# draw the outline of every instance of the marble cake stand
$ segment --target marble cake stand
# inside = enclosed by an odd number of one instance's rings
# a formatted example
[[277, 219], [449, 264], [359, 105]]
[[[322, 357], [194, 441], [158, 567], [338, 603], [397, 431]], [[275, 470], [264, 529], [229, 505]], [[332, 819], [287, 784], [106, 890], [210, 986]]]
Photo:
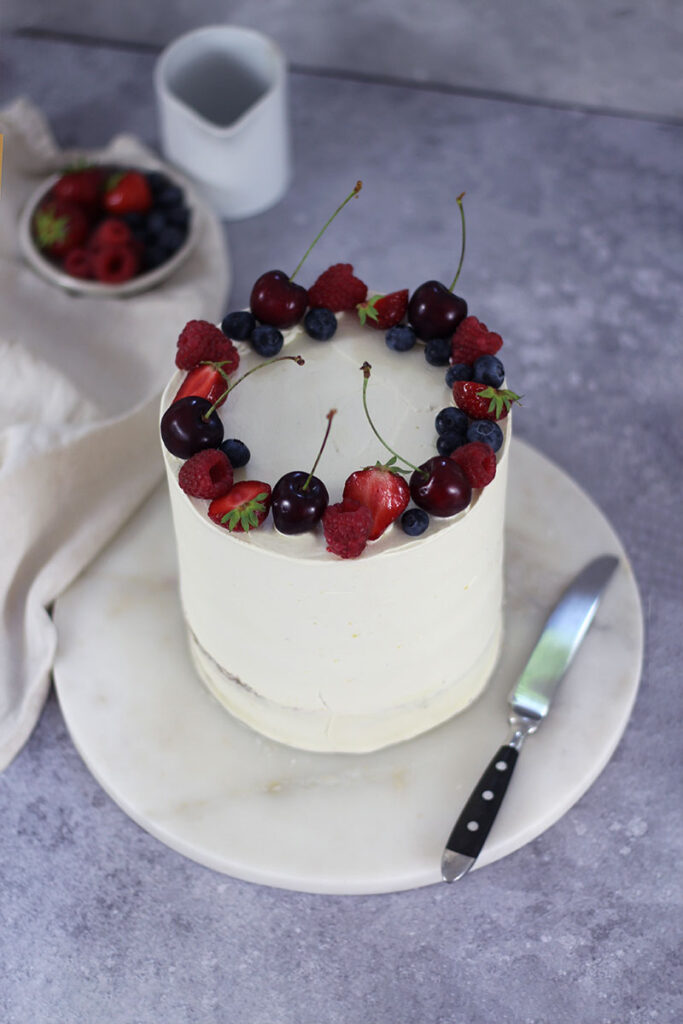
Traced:
[[548, 722], [525, 746], [508, 795], [477, 866], [484, 866], [528, 843], [560, 818], [589, 787], [610, 758], [628, 721], [639, 682], [643, 641], [642, 616], [636, 584], [619, 540], [595, 505], [562, 471], [527, 445], [513, 443], [507, 536], [506, 638], [500, 665], [485, 694], [466, 712], [422, 737], [370, 755], [309, 755], [266, 740], [230, 718], [200, 684], [189, 662], [177, 596], [175, 557], [167, 495], [161, 487], [93, 565], [59, 600], [54, 611], [60, 643], [54, 678], [65, 720], [77, 749], [100, 784], [132, 819], [172, 848], [206, 866], [252, 882], [318, 893], [381, 893], [439, 882], [440, 854], [454, 820], [493, 751], [506, 736], [506, 696], [532, 648], [548, 610], [571, 576], [594, 555], [610, 551], [623, 559], [591, 630], [557, 697]]

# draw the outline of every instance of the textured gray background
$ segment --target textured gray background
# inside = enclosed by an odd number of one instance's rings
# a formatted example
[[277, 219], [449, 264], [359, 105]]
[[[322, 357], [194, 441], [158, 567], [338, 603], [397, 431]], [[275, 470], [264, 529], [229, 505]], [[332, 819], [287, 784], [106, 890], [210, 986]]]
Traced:
[[198, 25], [226, 21], [263, 30], [279, 41], [292, 61], [303, 67], [395, 77], [528, 98], [625, 109], [658, 116], [683, 116], [683, 99], [680, 82], [683, 54], [683, 7], [678, 0], [519, 0], [422, 0], [412, 3], [402, 0], [193, 0], [159, 2], [84, 0], [3, 0], [0, 24], [151, 44], [163, 43]]
[[[4, 1024], [233, 1022], [241, 1024], [667, 1024], [680, 1021], [680, 817], [681, 511], [681, 329], [683, 136], [673, 3], [578, 5], [431, 4], [464, 47], [465, 59], [450, 65], [442, 32], [414, 34], [408, 4], [348, 5], [342, 34], [336, 4], [233, 4], [237, 20], [271, 28], [302, 68], [291, 77], [297, 185], [276, 210], [228, 228], [236, 275], [231, 306], [245, 303], [252, 280], [267, 267], [293, 264], [332, 202], [361, 176], [365, 191], [317, 251], [310, 277], [333, 260], [347, 259], [378, 288], [411, 287], [430, 276], [449, 278], [459, 245], [454, 195], [466, 189], [470, 247], [460, 284], [472, 310], [505, 336], [509, 378], [526, 396], [515, 429], [567, 470], [601, 505], [627, 546], [641, 585], [648, 635], [646, 667], [634, 717], [613, 759], [591, 790], [557, 825], [519, 852], [457, 884], [383, 897], [317, 897], [252, 886], [212, 873], [172, 853], [133, 824], [99, 789], [73, 748], [52, 698], [29, 745], [0, 777], [0, 1021]], [[23, 34], [2, 39], [2, 100], [24, 93], [44, 107], [62, 144], [98, 145], [122, 129], [155, 143], [151, 48]], [[6, 23], [140, 42], [216, 17], [219, 5], [176, 4], [170, 9], [124, 3], [113, 5], [32, 3], [5, 8]], [[383, 19], [403, 28], [392, 47], [367, 42]], [[455, 88], [417, 87], [409, 79], [422, 77]], [[510, 97], [469, 95], [462, 85]], [[583, 104], [613, 107], [602, 114], [576, 108]], [[617, 116], [627, 109], [649, 116]]]

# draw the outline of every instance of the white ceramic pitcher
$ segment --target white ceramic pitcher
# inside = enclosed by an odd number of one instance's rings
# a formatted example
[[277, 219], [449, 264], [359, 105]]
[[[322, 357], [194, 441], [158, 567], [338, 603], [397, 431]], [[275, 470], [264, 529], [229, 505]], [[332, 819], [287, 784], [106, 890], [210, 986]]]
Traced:
[[188, 173], [220, 216], [231, 220], [254, 215], [274, 205], [286, 192], [291, 175], [285, 56], [273, 40], [254, 30], [227, 25], [216, 25], [197, 29], [173, 41], [159, 57], [155, 71], [155, 86], [159, 110], [162, 148], [169, 161]]

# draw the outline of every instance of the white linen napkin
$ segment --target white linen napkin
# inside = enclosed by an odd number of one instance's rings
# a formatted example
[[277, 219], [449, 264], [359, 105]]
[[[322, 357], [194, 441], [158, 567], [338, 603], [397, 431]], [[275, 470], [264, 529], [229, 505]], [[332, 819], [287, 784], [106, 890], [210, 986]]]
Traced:
[[188, 318], [217, 320], [226, 307], [229, 266], [220, 224], [207, 208], [202, 211], [204, 228], [196, 249], [180, 269], [156, 289], [126, 299], [75, 297], [44, 281], [20, 259], [16, 226], [24, 203], [43, 178], [80, 157], [148, 167], [159, 165], [152, 153], [131, 136], [117, 136], [105, 150], [98, 152], [60, 152], [41, 113], [23, 98], [0, 111], [4, 147], [0, 220], [0, 771], [12, 760], [32, 731], [47, 695], [57, 639], [48, 607], [108, 541], [150, 492], [162, 474], [157, 425], [159, 396], [173, 369], [176, 338]]

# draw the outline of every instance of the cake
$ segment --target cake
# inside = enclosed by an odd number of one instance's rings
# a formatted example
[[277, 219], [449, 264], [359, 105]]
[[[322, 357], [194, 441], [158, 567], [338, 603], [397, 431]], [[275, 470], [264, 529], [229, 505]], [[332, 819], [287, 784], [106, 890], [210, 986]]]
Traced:
[[[308, 476], [327, 425], [330, 433], [316, 472], [330, 496], [323, 520], [302, 534], [283, 533], [274, 526], [272, 514], [255, 516], [233, 531], [237, 515], [209, 518], [210, 501], [185, 492], [178, 479], [185, 461], [162, 444], [178, 554], [180, 596], [191, 656], [200, 679], [223, 707], [252, 729], [284, 744], [313, 751], [366, 752], [414, 737], [467, 708], [485, 688], [499, 656], [503, 627], [503, 538], [510, 439], [509, 392], [485, 383], [464, 383], [480, 355], [497, 351], [500, 339], [472, 316], [464, 319], [434, 366], [427, 362], [422, 342], [397, 352], [376, 324], [362, 323], [368, 302], [339, 314], [335, 335], [324, 342], [310, 337], [303, 322], [283, 331], [280, 356], [301, 356], [305, 365], [279, 357], [243, 379], [214, 414], [223, 421], [220, 436], [201, 443], [202, 452], [214, 449], [222, 436], [245, 441], [252, 455], [247, 465], [229, 473], [228, 494], [241, 479], [265, 483], [269, 490], [258, 493], [267, 514], [272, 484], [294, 469]], [[462, 436], [451, 455], [434, 422], [441, 410], [455, 408], [454, 392], [460, 397], [471, 424], [497, 422], [498, 442], [486, 452], [493, 467], [483, 487], [474, 474], [466, 508], [452, 515], [429, 515], [427, 530], [412, 537], [399, 513], [377, 539], [364, 539], [357, 557], [339, 557], [333, 518], [366, 506], [342, 497], [350, 474], [392, 460], [388, 447], [418, 468], [438, 456], [435, 446], [468, 477], [471, 467], [457, 453], [483, 443]], [[239, 353], [239, 372], [227, 358], [221, 365], [231, 382], [265, 361], [249, 341], [234, 341], [230, 351]], [[190, 377], [179, 368], [163, 392], [162, 419]], [[413, 496], [416, 471], [408, 471]]]

